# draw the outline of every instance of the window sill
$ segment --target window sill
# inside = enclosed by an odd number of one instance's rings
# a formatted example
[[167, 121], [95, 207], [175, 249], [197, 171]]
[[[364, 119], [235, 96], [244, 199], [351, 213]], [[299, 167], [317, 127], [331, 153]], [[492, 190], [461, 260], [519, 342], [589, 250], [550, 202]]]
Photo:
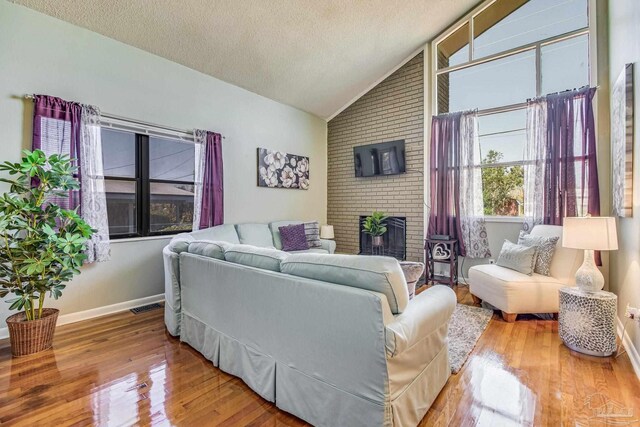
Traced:
[[126, 243], [155, 240], [168, 239], [172, 238], [176, 235], [159, 235], [157, 236], [134, 237], [133, 237], [118, 239], [110, 239], [110, 243], [113, 244]]
[[523, 223], [525, 219], [523, 217], [501, 216], [484, 216], [485, 222], [496, 223]]

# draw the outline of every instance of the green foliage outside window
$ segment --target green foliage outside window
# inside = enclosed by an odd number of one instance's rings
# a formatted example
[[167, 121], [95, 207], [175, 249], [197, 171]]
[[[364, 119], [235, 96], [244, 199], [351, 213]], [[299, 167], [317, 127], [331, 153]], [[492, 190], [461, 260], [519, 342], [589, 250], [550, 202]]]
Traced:
[[482, 161], [483, 166], [482, 171], [484, 214], [488, 216], [519, 216], [523, 215], [524, 201], [523, 184], [524, 186], [524, 169], [522, 165], [508, 166], [501, 165], [491, 166], [489, 165], [497, 164], [502, 160], [503, 154], [495, 150], [490, 150]]

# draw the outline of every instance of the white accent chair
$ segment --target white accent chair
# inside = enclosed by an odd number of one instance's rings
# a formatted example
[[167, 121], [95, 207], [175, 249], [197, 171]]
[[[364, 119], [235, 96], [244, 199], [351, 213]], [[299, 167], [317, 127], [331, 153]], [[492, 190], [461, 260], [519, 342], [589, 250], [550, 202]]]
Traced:
[[531, 276], [493, 264], [486, 264], [470, 267], [469, 272], [469, 288], [475, 303], [485, 301], [501, 311], [504, 320], [508, 322], [514, 322], [518, 314], [539, 313], [550, 313], [557, 314], [559, 309], [559, 288], [575, 285], [575, 274], [583, 260], [583, 251], [562, 247], [562, 227], [551, 225], [536, 225], [531, 232], [531, 236], [559, 237], [555, 252], [553, 256], [550, 268], [550, 276], [546, 276], [535, 273]]

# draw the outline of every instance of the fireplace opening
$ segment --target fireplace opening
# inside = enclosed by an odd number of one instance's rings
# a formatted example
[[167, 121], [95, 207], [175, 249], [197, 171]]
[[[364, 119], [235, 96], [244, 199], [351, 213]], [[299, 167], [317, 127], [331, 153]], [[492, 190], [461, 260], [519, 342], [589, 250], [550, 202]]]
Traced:
[[360, 216], [359, 221], [359, 241], [360, 255], [381, 255], [393, 257], [401, 261], [406, 260], [406, 217], [390, 217], [385, 220], [387, 231], [382, 237], [382, 245], [374, 245], [373, 238], [363, 231], [363, 226], [366, 216]]

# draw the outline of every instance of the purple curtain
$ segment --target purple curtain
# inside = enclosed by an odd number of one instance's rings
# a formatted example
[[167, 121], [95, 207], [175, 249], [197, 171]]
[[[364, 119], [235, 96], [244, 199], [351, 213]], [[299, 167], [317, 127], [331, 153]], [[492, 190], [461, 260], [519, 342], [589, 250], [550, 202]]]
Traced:
[[463, 113], [452, 113], [432, 117], [430, 152], [430, 209], [428, 229], [428, 235], [439, 234], [446, 234], [458, 240], [459, 255], [466, 256], [466, 249], [462, 240], [461, 222], [458, 214], [460, 210], [460, 170], [461, 148], [460, 121]]
[[[579, 90], [547, 95], [547, 167], [545, 175], [544, 224], [562, 225], [564, 217], [571, 217], [587, 215], [600, 216], [600, 201], [596, 153], [595, 124], [593, 108], [593, 99], [596, 88], [585, 87]], [[600, 252], [595, 252], [595, 260], [598, 266], [602, 265]]]
[[[35, 94], [32, 150], [40, 149], [48, 156], [55, 154], [66, 155], [72, 159], [75, 166], [79, 166], [81, 123], [81, 116], [82, 106], [78, 103], [66, 101], [56, 97]], [[79, 207], [81, 198], [80, 191], [69, 191], [69, 197], [52, 197], [47, 200], [63, 208], [72, 209]], [[80, 177], [79, 169], [77, 175], [78, 181]]]
[[594, 216], [600, 216], [600, 202], [596, 154], [595, 127], [592, 101], [596, 88], [585, 88], [580, 90], [547, 95], [547, 154], [548, 164], [545, 175], [544, 220], [545, 224], [562, 225], [564, 216], [580, 216], [588, 213]]
[[212, 132], [207, 132], [204, 149], [204, 174], [202, 184], [202, 200], [200, 220], [200, 229], [203, 229], [219, 225], [224, 223], [223, 170], [222, 147], [222, 135]]

